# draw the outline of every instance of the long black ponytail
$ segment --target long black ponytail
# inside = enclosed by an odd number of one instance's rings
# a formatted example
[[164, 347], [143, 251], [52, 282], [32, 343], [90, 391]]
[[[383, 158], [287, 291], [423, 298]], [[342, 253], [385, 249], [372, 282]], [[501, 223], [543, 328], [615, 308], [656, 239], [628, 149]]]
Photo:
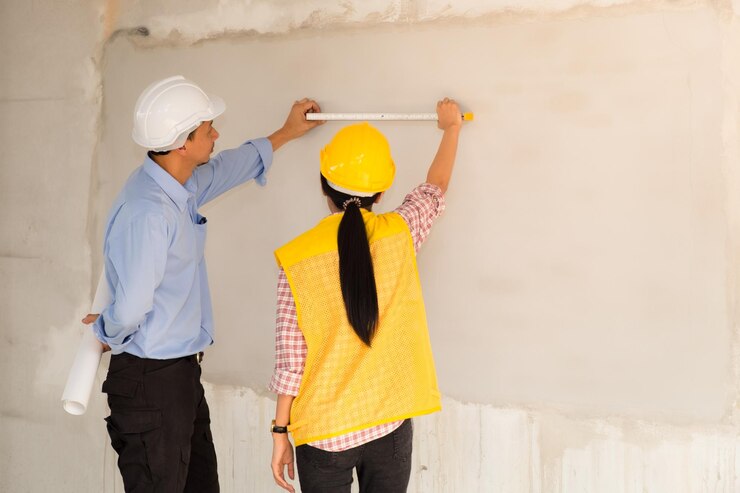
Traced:
[[348, 320], [359, 338], [370, 347], [377, 325], [379, 316], [378, 299], [373, 266], [367, 234], [360, 208], [371, 209], [379, 193], [369, 197], [357, 197], [340, 192], [330, 187], [322, 174], [321, 181], [323, 190], [339, 210], [343, 209], [344, 213], [338, 229], [337, 241], [338, 245], [340, 282], [342, 294]]

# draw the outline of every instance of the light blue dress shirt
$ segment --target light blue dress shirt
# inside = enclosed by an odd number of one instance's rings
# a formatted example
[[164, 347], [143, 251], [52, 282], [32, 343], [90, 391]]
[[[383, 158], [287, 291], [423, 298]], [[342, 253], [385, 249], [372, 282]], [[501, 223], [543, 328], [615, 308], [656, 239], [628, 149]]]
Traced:
[[266, 183], [265, 174], [271, 165], [273, 153], [271, 142], [264, 138], [246, 142], [240, 147], [219, 153], [207, 163], [197, 168], [184, 186], [148, 157], [131, 175], [111, 208], [104, 234], [104, 253], [106, 280], [113, 296], [113, 303], [105, 308], [92, 326], [96, 336], [111, 347], [113, 355], [125, 352], [144, 358], [167, 359], [196, 354], [213, 343], [213, 317], [204, 254], [206, 235], [206, 218], [198, 213], [199, 207], [232, 188], [254, 178], [261, 186]]

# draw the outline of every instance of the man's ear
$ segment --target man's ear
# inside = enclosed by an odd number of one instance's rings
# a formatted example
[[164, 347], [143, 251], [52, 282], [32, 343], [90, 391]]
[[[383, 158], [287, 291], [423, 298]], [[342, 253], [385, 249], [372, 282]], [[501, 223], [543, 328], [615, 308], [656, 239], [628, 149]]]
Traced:
[[185, 145], [181, 146], [181, 147], [174, 149], [178, 154], [182, 155], [186, 154], [187, 150]]
[[385, 192], [381, 192], [376, 198], [374, 201], [375, 204], [379, 203], [383, 196]]

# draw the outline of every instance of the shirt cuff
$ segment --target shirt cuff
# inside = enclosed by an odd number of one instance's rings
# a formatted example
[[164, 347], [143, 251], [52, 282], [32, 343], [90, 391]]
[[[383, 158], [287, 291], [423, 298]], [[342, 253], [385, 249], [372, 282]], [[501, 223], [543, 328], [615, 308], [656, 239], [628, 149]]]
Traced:
[[276, 370], [268, 386], [268, 388], [271, 392], [282, 395], [286, 395], [297, 396], [302, 378], [302, 374], [296, 374], [288, 371], [280, 370]]
[[265, 186], [267, 181], [266, 176], [267, 171], [271, 168], [273, 160], [273, 151], [272, 144], [268, 138], [259, 138], [257, 139], [249, 140], [244, 144], [250, 143], [255, 147], [259, 154], [263, 164], [263, 168], [259, 174], [255, 177], [255, 181], [261, 186]]
[[92, 329], [97, 339], [102, 343], [109, 344], [109, 341], [105, 333], [104, 326], [104, 321], [103, 317], [102, 312], [92, 324]]
[[422, 196], [426, 196], [431, 198], [433, 202], [432, 214], [432, 218], [436, 218], [442, 215], [446, 208], [446, 203], [445, 196], [440, 187], [430, 183], [426, 182], [421, 184], [413, 191], [411, 195], [418, 194]]
[[92, 329], [95, 336], [100, 342], [108, 345], [111, 349], [112, 354], [118, 354], [123, 352], [126, 347], [131, 341], [133, 338], [133, 334], [130, 334], [124, 337], [122, 341], [119, 343], [114, 342], [114, 338], [110, 338], [106, 336], [104, 328], [104, 319], [101, 313], [92, 325]]
[[417, 188], [420, 192], [440, 198], [445, 197], [440, 187], [437, 185], [425, 182], [420, 184]]

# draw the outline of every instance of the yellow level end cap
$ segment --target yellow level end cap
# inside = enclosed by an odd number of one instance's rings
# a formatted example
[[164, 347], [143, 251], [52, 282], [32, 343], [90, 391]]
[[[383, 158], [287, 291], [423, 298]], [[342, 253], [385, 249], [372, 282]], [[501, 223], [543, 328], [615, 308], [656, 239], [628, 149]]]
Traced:
[[463, 114], [463, 120], [467, 121], [471, 121], [474, 120], [474, 114], [471, 112], [467, 112]]

